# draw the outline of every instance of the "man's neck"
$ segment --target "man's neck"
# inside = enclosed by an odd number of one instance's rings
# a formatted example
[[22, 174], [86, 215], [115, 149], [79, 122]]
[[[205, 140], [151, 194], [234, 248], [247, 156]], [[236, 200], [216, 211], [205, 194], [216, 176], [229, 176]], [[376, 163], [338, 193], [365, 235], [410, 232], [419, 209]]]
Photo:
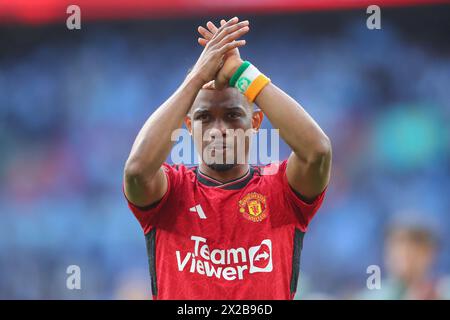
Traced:
[[232, 168], [228, 170], [224, 171], [218, 171], [211, 168], [204, 163], [200, 163], [199, 168], [200, 172], [210, 177], [223, 183], [225, 183], [239, 178], [243, 176], [247, 173], [249, 169], [249, 165], [247, 164], [239, 164]]

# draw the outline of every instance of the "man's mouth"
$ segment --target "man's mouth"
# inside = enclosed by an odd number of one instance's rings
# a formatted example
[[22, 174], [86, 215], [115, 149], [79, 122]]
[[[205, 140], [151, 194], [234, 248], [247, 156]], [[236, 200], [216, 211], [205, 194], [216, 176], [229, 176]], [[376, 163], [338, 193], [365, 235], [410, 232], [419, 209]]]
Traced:
[[208, 148], [218, 150], [232, 149], [232, 146], [227, 144], [217, 143], [212, 143], [208, 145]]

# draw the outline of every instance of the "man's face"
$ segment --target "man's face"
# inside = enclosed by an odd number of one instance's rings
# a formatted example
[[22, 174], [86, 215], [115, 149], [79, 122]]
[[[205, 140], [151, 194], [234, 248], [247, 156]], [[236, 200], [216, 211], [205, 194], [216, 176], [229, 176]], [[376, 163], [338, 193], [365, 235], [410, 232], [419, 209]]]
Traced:
[[248, 103], [243, 95], [236, 88], [227, 88], [223, 90], [211, 90], [202, 89], [197, 96], [190, 111], [189, 116], [186, 122], [187, 127], [191, 130], [196, 148], [201, 152], [202, 161], [211, 168], [218, 171], [225, 171], [231, 169], [237, 164], [246, 163], [249, 149], [250, 142], [251, 128], [259, 128], [261, 115], [253, 113], [253, 106]]
[[409, 230], [398, 229], [393, 231], [392, 231], [386, 243], [386, 262], [390, 272], [397, 278], [406, 282], [412, 282], [420, 280], [426, 275], [434, 260], [434, 246], [430, 243], [415, 239]]

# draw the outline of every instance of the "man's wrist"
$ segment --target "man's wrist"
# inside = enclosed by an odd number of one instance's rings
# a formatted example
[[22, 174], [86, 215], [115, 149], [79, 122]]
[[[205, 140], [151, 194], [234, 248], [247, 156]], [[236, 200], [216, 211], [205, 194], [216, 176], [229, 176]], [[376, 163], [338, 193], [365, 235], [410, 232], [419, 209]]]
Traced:
[[229, 81], [229, 86], [237, 88], [250, 102], [253, 102], [257, 96], [267, 84], [272, 81], [262, 73], [253, 65], [249, 61], [244, 61], [236, 70], [232, 76]]
[[188, 86], [195, 90], [200, 90], [202, 87], [206, 82], [201, 77], [194, 73], [189, 73], [186, 77], [184, 81], [183, 80], [183, 85]]
[[231, 69], [230, 72], [229, 80], [231, 80], [232, 77], [243, 63], [244, 63], [244, 60], [240, 59], [237, 59], [236, 62]]

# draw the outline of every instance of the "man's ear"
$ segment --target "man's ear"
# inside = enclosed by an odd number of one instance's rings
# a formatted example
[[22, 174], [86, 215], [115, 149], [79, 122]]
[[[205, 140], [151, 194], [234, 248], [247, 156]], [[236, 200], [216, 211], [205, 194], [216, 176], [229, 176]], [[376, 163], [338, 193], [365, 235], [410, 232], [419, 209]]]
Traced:
[[262, 123], [264, 116], [263, 112], [261, 111], [255, 111], [253, 112], [252, 121], [252, 128], [256, 131], [258, 131]]
[[188, 115], [186, 115], [184, 121], [186, 126], [190, 134], [191, 136], [192, 134], [192, 121], [190, 116]]

